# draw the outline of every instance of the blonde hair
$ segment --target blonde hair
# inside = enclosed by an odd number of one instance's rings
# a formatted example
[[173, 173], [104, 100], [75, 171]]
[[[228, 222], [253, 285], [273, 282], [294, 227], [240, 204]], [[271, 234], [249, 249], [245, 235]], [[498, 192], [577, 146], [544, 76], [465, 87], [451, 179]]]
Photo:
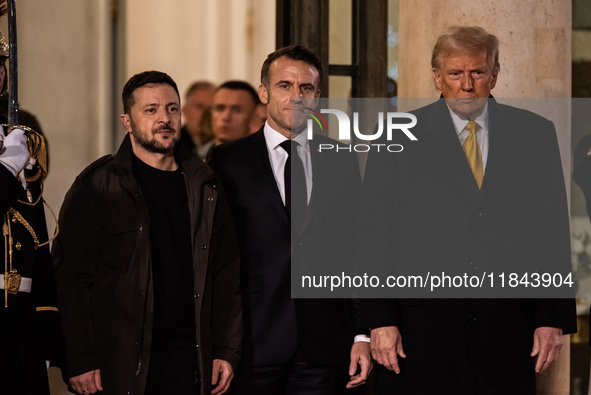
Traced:
[[499, 54], [498, 46], [499, 42], [496, 36], [490, 34], [480, 27], [452, 27], [444, 34], [438, 38], [434, 48], [431, 63], [432, 67], [439, 70], [441, 66], [441, 59], [463, 51], [470, 53], [476, 53], [485, 51], [487, 59], [492, 71], [492, 75], [497, 75], [500, 69], [500, 65], [498, 60]]

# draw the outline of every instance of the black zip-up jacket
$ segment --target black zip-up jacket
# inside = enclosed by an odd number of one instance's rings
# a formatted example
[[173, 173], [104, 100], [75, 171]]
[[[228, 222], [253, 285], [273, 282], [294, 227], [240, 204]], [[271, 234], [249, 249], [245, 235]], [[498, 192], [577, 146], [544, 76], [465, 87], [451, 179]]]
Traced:
[[[150, 226], [147, 206], [133, 174], [132, 163], [133, 156], [130, 138], [126, 136], [117, 154], [105, 156], [89, 166], [78, 176], [65, 198], [59, 217], [60, 234], [53, 244], [54, 263], [57, 268], [58, 293], [67, 345], [69, 376], [73, 377], [100, 368], [104, 394], [144, 394], [150, 357], [154, 303], [151, 267]], [[195, 156], [176, 152], [176, 159], [183, 170], [189, 205], [194, 274], [194, 300], [196, 323], [196, 341], [199, 352], [199, 367], [202, 380], [202, 393], [209, 394], [213, 359], [229, 361], [235, 371], [239, 361], [242, 342], [242, 314], [239, 287], [239, 255], [230, 214], [222, 191], [212, 170]]]

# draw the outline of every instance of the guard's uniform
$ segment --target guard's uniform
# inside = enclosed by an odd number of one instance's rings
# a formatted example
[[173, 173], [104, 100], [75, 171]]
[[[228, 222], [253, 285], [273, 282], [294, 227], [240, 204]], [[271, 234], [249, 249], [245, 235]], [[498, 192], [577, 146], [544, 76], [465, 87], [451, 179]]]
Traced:
[[[1, 269], [0, 290], [0, 393], [7, 395], [49, 394], [46, 361], [57, 358], [58, 342], [61, 337], [60, 319], [57, 310], [57, 295], [54, 275], [49, 251], [48, 236], [42, 197], [41, 177], [37, 177], [38, 167], [25, 171], [28, 180], [26, 190], [22, 185], [20, 180], [14, 177], [10, 171], [0, 164], [0, 210], [2, 229], [2, 239], [0, 243], [0, 256], [4, 262]], [[7, 274], [11, 278], [11, 270], [14, 289], [8, 291], [10, 281], [6, 282], [4, 278]], [[20, 286], [17, 282], [20, 275]]]

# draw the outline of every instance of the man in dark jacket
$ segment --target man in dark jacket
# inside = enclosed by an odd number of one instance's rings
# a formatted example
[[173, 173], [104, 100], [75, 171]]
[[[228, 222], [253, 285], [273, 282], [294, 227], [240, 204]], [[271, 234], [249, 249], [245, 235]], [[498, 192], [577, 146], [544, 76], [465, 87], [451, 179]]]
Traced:
[[175, 82], [165, 73], [151, 71], [132, 76], [123, 90], [124, 112], [120, 120], [128, 133], [117, 154], [104, 157], [92, 164], [80, 174], [66, 196], [60, 215], [61, 234], [54, 244], [54, 257], [57, 267], [58, 288], [69, 361], [70, 385], [79, 394], [93, 394], [100, 390], [104, 394], [221, 394], [227, 392], [240, 357], [242, 334], [242, 315], [239, 288], [239, 261], [233, 226], [223, 194], [211, 169], [190, 153], [174, 148], [180, 134], [180, 99]]
[[525, 285], [519, 292], [491, 284], [487, 295], [479, 292], [484, 288], [454, 287], [449, 285], [435, 297], [417, 287], [414, 294], [401, 289], [397, 299], [361, 299], [361, 323], [371, 329], [371, 350], [376, 363], [376, 394], [451, 394], [455, 395], [536, 394], [536, 374], [547, 369], [560, 353], [564, 335], [576, 331], [575, 303], [569, 291], [561, 294], [550, 288], [534, 289], [537, 272], [567, 279], [571, 271], [568, 210], [562, 169], [554, 124], [535, 114], [496, 102], [489, 93], [496, 85], [499, 68], [498, 39], [480, 27], [458, 27], [439, 37], [433, 52], [432, 68], [435, 85], [442, 94], [442, 100], [413, 112], [418, 121], [412, 132], [418, 140], [404, 146], [404, 153], [369, 155], [364, 181], [362, 236], [365, 242], [363, 258], [394, 274], [424, 275], [428, 271], [455, 275], [476, 276], [518, 273], [521, 280], [525, 273], [534, 273], [530, 289]]

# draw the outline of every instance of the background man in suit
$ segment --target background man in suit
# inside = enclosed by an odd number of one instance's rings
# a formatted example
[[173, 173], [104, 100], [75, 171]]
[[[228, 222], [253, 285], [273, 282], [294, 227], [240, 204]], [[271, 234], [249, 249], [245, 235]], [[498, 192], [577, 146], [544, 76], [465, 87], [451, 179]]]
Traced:
[[[565, 275], [570, 272], [569, 224], [563, 175], [554, 126], [550, 121], [529, 112], [498, 104], [490, 95], [499, 75], [498, 40], [480, 27], [452, 28], [438, 39], [433, 52], [432, 68], [435, 85], [442, 93], [442, 100], [414, 112], [419, 122], [412, 131], [419, 141], [405, 144], [404, 152], [393, 155], [370, 155], [364, 181], [363, 208], [380, 206], [378, 211], [365, 211], [369, 220], [365, 235], [376, 246], [387, 246], [383, 256], [390, 256], [388, 264], [416, 268], [435, 262], [440, 270], [474, 274], [519, 271], [526, 268]], [[415, 299], [361, 300], [361, 322], [371, 329], [371, 353], [378, 364], [377, 393], [418, 394], [535, 394], [535, 372], [542, 372], [558, 357], [562, 343], [562, 335], [576, 330], [574, 299], [467, 299]]]
[[251, 85], [242, 81], [227, 81], [217, 88], [213, 99], [211, 119], [212, 127], [216, 145], [231, 141], [246, 136], [250, 133], [250, 123], [254, 114], [258, 100], [257, 93]]
[[204, 159], [207, 153], [213, 144], [214, 135], [210, 133], [210, 129], [201, 127], [201, 120], [206, 110], [210, 109], [215, 91], [215, 85], [208, 81], [195, 81], [187, 90], [185, 97], [185, 103], [182, 108], [182, 115], [184, 124], [181, 129], [181, 135], [179, 143], [185, 146], [201, 158]]
[[[245, 312], [245, 340], [243, 360], [235, 388], [237, 394], [336, 394], [363, 383], [371, 367], [368, 342], [353, 343], [355, 334], [353, 318], [355, 306], [350, 300], [336, 300], [292, 299], [290, 273], [297, 256], [310, 265], [322, 264], [321, 258], [311, 252], [310, 247], [327, 240], [327, 235], [351, 227], [335, 225], [344, 216], [355, 217], [357, 191], [360, 183], [357, 164], [352, 155], [318, 153], [318, 144], [333, 141], [319, 135], [309, 142], [303, 130], [305, 118], [298, 107], [311, 106], [320, 93], [321, 65], [315, 54], [300, 45], [280, 49], [269, 55], [262, 67], [259, 97], [267, 106], [267, 122], [257, 133], [236, 141], [215, 147], [210, 164], [221, 178], [226, 189], [235, 224], [240, 248], [243, 301]], [[327, 242], [324, 246], [334, 259], [346, 260], [352, 234], [345, 235], [339, 246]], [[356, 375], [357, 364], [362, 368]], [[294, 167], [302, 170], [297, 175]]]

